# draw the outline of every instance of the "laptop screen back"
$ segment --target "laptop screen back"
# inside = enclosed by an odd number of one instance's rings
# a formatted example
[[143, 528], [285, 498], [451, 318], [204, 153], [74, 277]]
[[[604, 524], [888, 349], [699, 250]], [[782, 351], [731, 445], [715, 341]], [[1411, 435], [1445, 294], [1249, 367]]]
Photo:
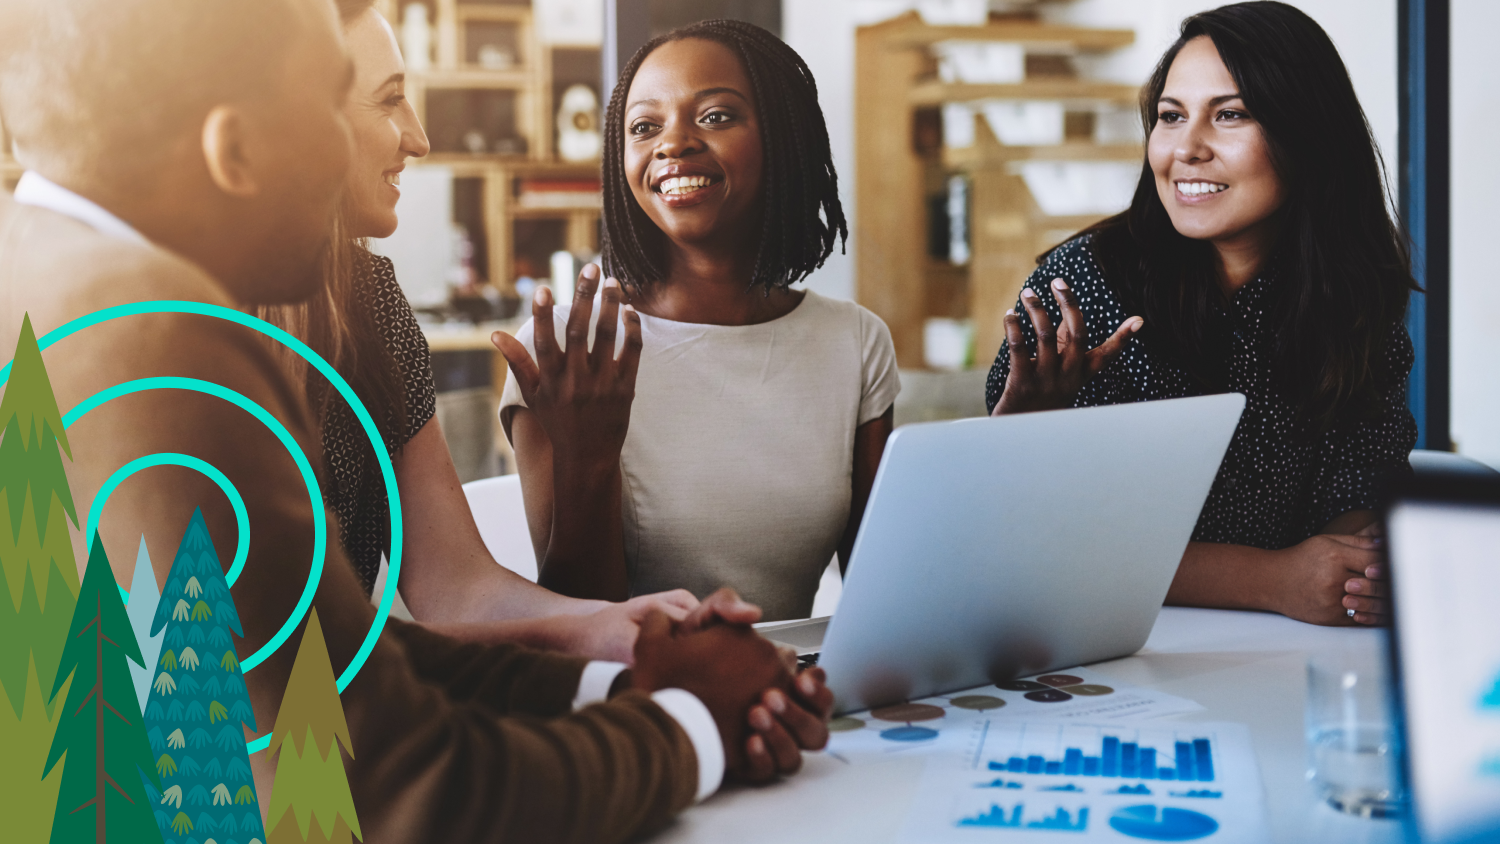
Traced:
[[1480, 486], [1478, 495], [1420, 494], [1398, 501], [1389, 511], [1387, 521], [1396, 625], [1395, 647], [1407, 742], [1407, 766], [1417, 832], [1423, 842], [1500, 841], [1500, 493], [1488, 501], [1495, 488]]

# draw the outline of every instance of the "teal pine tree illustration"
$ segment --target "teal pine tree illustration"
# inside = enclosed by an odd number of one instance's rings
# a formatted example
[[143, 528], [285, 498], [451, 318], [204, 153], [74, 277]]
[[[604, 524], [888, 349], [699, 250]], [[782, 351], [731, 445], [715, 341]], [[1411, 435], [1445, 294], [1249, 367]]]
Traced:
[[142, 781], [156, 779], [126, 660], [142, 660], [131, 630], [114, 576], [100, 540], [96, 535], [52, 693], [55, 698], [71, 673], [71, 682], [42, 774], [48, 773], [62, 761], [62, 776], [50, 836], [52, 844], [79, 844], [86, 841], [114, 844], [162, 842]]
[[232, 636], [244, 636], [228, 586], [201, 512], [195, 510], [176, 554], [151, 627], [151, 635], [165, 631], [144, 716], [155, 772], [161, 776], [159, 790], [148, 789], [155, 804], [156, 824], [167, 844], [214, 841], [218, 844], [258, 844], [263, 841], [260, 810], [247, 755], [245, 729], [257, 729]]
[[129, 599], [126, 606], [127, 614], [144, 658], [143, 666], [130, 665], [140, 709], [144, 711], [149, 693], [155, 665], [160, 653], [163, 634], [159, 632], [153, 636], [150, 631], [160, 601], [160, 591], [156, 581], [144, 535], [142, 535], [132, 580]]
[[47, 694], [54, 687], [79, 587], [78, 572], [68, 528], [78, 521], [62, 458], [72, 454], [29, 317], [24, 320], [9, 379], [0, 402], [0, 582], [0, 749], [0, 818], [4, 819], [5, 835], [16, 841], [48, 841], [62, 771], [39, 779], [59, 717]]
[[316, 608], [310, 611], [267, 752], [278, 757], [268, 818], [268, 844], [309, 844], [313, 842], [351, 844], [353, 838], [362, 837], [339, 746], [353, 759], [352, 744]]

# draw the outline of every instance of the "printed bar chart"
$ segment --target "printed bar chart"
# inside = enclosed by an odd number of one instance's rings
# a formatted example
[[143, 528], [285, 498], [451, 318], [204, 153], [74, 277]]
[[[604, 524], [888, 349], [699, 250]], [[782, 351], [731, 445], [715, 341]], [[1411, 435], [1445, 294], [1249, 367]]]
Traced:
[[1145, 746], [1139, 741], [1123, 740], [1121, 736], [1104, 735], [1099, 743], [1097, 755], [1085, 755], [1085, 748], [1075, 746], [1063, 748], [1060, 758], [1049, 758], [1048, 754], [1034, 752], [1012, 754], [1005, 758], [988, 761], [988, 770], [1015, 773], [1151, 780], [1211, 782], [1215, 779], [1212, 742], [1205, 738], [1179, 739], [1161, 747]]
[[1074, 831], [1079, 832], [1087, 830], [1089, 811], [1086, 807], [1078, 810], [1076, 820], [1068, 810], [1059, 807], [1050, 815], [1028, 822], [1023, 822], [1023, 814], [1024, 804], [1016, 804], [1008, 815], [996, 804], [992, 804], [987, 811], [977, 815], [960, 819], [956, 825], [964, 827], [1020, 828], [1055, 831]]

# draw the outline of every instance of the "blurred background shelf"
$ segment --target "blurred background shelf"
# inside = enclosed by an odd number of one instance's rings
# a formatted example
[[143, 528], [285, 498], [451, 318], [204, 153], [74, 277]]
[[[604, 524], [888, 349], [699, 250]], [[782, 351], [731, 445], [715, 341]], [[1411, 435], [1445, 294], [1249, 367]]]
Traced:
[[6, 133], [4, 125], [0, 123], [0, 188], [7, 192], [13, 191], [16, 184], [20, 179], [23, 169], [15, 160], [12, 154], [10, 139]]
[[942, 164], [945, 169], [953, 171], [966, 171], [1003, 168], [1012, 162], [1029, 160], [1044, 161], [1082, 161], [1095, 160], [1141, 162], [1144, 151], [1140, 144], [1117, 144], [1105, 145], [1086, 142], [1067, 142], [1054, 146], [1010, 146], [977, 144], [971, 147], [958, 149], [943, 149]]
[[431, 346], [439, 394], [438, 411], [462, 481], [515, 470], [508, 446], [494, 418], [506, 374], [506, 363], [488, 340], [494, 330], [516, 331], [529, 313], [521, 304], [537, 284], [551, 283], [558, 252], [572, 267], [597, 255], [600, 211], [598, 146], [602, 23], [596, 1], [550, 0], [535, 5], [529, 0], [378, 0], [377, 7], [394, 29], [408, 68], [406, 93], [429, 135], [431, 154], [409, 162], [403, 177], [397, 234], [372, 243], [374, 251], [390, 256]]
[[1039, 100], [1073, 102], [1104, 102], [1130, 104], [1137, 102], [1139, 87], [1114, 83], [1046, 79], [1013, 84], [972, 84], [929, 81], [912, 85], [907, 98], [914, 105], [940, 105], [944, 103], [991, 99], [1018, 100]]
[[1086, 78], [1075, 59], [1132, 46], [1136, 34], [1130, 29], [1093, 29], [1042, 21], [1042, 0], [975, 26], [930, 26], [914, 13], [857, 29], [855, 40], [855, 153], [858, 299], [890, 325], [900, 365], [908, 370], [985, 368], [1003, 338], [1001, 315], [1012, 306], [1039, 253], [1128, 204], [1143, 154], [1137, 111], [1138, 86]]

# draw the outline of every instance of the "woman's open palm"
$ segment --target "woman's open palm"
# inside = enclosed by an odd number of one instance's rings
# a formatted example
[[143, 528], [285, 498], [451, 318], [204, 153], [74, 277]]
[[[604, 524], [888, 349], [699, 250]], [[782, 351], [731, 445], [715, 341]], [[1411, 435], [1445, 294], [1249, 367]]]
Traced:
[[504, 354], [523, 398], [552, 442], [556, 460], [617, 462], [627, 433], [642, 345], [640, 316], [629, 304], [623, 307], [624, 343], [618, 359], [615, 355], [617, 320], [621, 312], [622, 289], [614, 279], [606, 280], [592, 350], [589, 346], [589, 324], [601, 273], [598, 267], [589, 263], [579, 275], [573, 304], [565, 329], [566, 348], [561, 348], [555, 335], [551, 290], [540, 288], [533, 301], [534, 360], [517, 338], [495, 331], [491, 341]]
[[1087, 326], [1074, 293], [1062, 278], [1056, 278], [1050, 284], [1063, 318], [1056, 330], [1038, 295], [1029, 288], [1022, 288], [1021, 300], [1035, 330], [1037, 340], [1034, 359], [1027, 347], [1018, 315], [1007, 310], [1004, 321], [1010, 361], [1010, 371], [1002, 394], [991, 415], [1000, 415], [1070, 407], [1078, 393], [1091, 378], [1110, 364], [1123, 350], [1127, 342], [1144, 324], [1140, 317], [1130, 317], [1106, 340], [1096, 348], [1089, 350]]

